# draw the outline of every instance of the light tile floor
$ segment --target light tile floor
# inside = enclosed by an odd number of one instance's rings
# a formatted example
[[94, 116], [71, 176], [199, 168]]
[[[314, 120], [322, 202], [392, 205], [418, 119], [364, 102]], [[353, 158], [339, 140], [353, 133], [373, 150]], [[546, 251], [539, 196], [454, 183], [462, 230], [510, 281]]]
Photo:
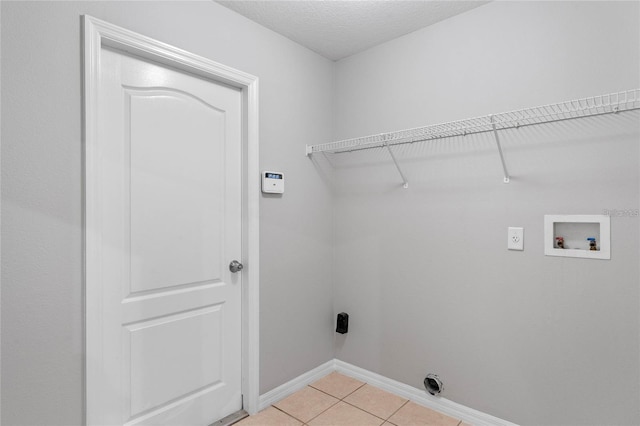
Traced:
[[328, 375], [255, 415], [249, 417], [235, 424], [241, 426], [350, 426], [470, 426], [465, 423], [355, 379], [334, 372]]

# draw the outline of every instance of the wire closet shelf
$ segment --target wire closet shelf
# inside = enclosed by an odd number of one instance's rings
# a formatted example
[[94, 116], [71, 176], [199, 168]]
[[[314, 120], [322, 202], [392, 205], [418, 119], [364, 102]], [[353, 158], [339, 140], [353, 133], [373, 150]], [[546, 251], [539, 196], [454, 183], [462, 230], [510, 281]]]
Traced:
[[318, 153], [343, 153], [375, 148], [385, 147], [389, 152], [404, 182], [404, 187], [408, 188], [408, 183], [390, 147], [394, 146], [444, 138], [490, 132], [494, 134], [504, 173], [504, 182], [509, 183], [509, 177], [498, 134], [499, 130], [511, 129], [534, 125], [621, 112], [640, 109], [640, 88], [624, 91], [523, 109], [415, 128], [343, 140], [322, 144], [306, 146], [306, 156]]
[[625, 91], [517, 110], [421, 127], [343, 140], [317, 145], [307, 145], [306, 155], [323, 152], [339, 153], [418, 142], [456, 136], [462, 136], [479, 133], [492, 132], [496, 130], [502, 130], [552, 122], [619, 112], [640, 109], [640, 88]]

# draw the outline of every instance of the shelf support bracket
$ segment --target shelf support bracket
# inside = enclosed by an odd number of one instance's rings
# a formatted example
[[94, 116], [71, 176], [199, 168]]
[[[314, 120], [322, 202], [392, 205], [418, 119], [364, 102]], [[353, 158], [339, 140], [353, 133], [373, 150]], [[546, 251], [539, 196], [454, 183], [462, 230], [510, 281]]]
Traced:
[[388, 151], [400, 175], [403, 181], [403, 188], [407, 189], [409, 184], [405, 176], [400, 167], [398, 162], [389, 145], [387, 141], [385, 139], [384, 144]]
[[489, 115], [490, 119], [499, 154], [502, 165], [504, 176], [503, 183], [510, 183], [510, 178], [504, 157], [499, 137], [495, 122], [493, 115]]

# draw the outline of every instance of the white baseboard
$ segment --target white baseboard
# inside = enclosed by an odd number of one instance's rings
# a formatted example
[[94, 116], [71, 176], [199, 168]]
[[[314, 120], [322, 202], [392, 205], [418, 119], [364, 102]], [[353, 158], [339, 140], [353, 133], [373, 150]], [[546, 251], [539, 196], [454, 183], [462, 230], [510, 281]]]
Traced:
[[283, 384], [260, 396], [259, 401], [259, 409], [260, 411], [281, 400], [310, 384], [329, 374], [335, 370], [335, 360], [331, 360], [295, 378], [288, 382]]
[[260, 396], [259, 403], [259, 410], [262, 410], [334, 371], [336, 371], [410, 400], [418, 404], [422, 405], [463, 421], [474, 426], [517, 426], [516, 424], [490, 415], [443, 398], [430, 395], [425, 390], [416, 388], [342, 361], [335, 359], [325, 363], [302, 375]]
[[422, 405], [475, 426], [518, 426], [515, 424], [443, 398], [431, 395], [423, 389], [419, 389], [372, 372], [339, 360], [335, 360], [335, 369], [342, 374], [352, 377], [397, 395], [408, 399], [420, 405]]

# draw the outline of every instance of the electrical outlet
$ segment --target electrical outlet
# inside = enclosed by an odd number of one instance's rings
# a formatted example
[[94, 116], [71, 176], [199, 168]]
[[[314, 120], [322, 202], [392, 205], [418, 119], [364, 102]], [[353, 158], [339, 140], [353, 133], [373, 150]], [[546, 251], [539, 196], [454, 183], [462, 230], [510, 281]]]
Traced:
[[524, 250], [524, 229], [521, 227], [508, 227], [508, 250], [517, 250], [521, 251]]

